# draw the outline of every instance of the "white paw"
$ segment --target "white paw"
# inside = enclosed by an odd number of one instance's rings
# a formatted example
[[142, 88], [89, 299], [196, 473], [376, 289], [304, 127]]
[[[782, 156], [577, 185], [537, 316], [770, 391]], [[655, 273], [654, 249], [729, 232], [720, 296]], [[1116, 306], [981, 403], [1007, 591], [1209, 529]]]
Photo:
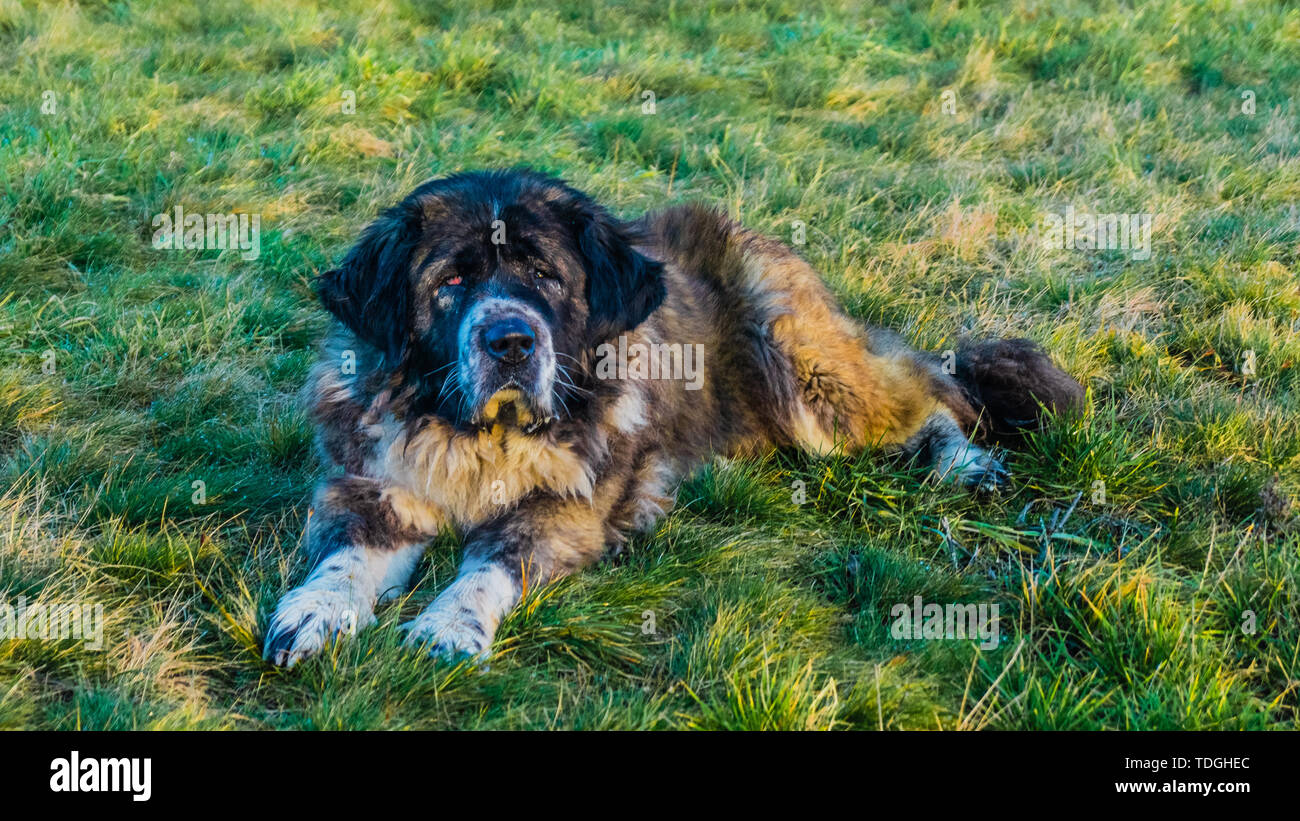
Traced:
[[406, 634], [406, 644], [425, 647], [431, 655], [453, 656], [464, 653], [484, 659], [488, 656], [493, 636], [502, 619], [517, 602], [521, 592], [519, 586], [508, 573], [496, 564], [467, 560], [456, 579], [417, 618], [400, 627]]
[[984, 492], [996, 490], [1005, 486], [1009, 478], [1009, 471], [989, 452], [975, 445], [962, 443], [942, 450], [935, 464], [934, 470], [941, 478], [953, 481], [969, 489]]
[[368, 602], [350, 591], [305, 585], [291, 591], [283, 597], [271, 619], [266, 632], [264, 658], [277, 666], [292, 668], [297, 662], [319, 652], [331, 638], [337, 635], [350, 635], [375, 623], [376, 619]]
[[400, 627], [405, 634], [405, 644], [425, 648], [430, 655], [452, 657], [463, 654], [484, 658], [488, 656], [493, 635], [483, 623], [483, 619], [472, 610], [444, 597], [440, 597], [416, 618]]
[[959, 480], [964, 487], [981, 492], [993, 492], [1003, 488], [1009, 483], [1010, 473], [1001, 462], [988, 453], [982, 453], [978, 459], [962, 468], [959, 474]]

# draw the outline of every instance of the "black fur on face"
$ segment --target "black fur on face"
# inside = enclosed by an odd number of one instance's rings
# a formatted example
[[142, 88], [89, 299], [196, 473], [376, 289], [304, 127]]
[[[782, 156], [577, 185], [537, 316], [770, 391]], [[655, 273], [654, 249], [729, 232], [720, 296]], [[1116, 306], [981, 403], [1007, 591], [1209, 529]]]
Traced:
[[323, 306], [360, 338], [380, 351], [389, 367], [395, 366], [407, 351], [410, 306], [409, 259], [420, 237], [420, 214], [407, 200], [387, 210], [369, 225], [338, 267], [322, 274], [316, 279], [316, 289]]
[[340, 267], [321, 276], [318, 287], [323, 305], [360, 338], [382, 352], [387, 368], [400, 374], [413, 396], [415, 414], [434, 413], [457, 425], [513, 425], [529, 431], [542, 428], [562, 411], [573, 415], [589, 390], [591, 353], [597, 345], [636, 327], [659, 306], [665, 295], [661, 264], [636, 251], [633, 231], [584, 194], [551, 177], [525, 170], [463, 173], [424, 183], [370, 225]]

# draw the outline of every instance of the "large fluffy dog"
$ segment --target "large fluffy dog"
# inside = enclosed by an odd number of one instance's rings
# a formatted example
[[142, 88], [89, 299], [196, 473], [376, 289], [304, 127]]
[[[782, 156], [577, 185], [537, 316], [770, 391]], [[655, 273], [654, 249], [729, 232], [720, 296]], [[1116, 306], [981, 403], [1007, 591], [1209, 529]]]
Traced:
[[987, 342], [958, 351], [953, 369], [843, 315], [813, 270], [784, 245], [751, 233], [708, 207], [678, 206], [626, 224], [557, 179], [525, 171], [466, 173], [425, 183], [371, 224], [340, 266], [318, 282], [322, 303], [339, 321], [306, 390], [324, 455], [336, 469], [317, 490], [306, 541], [313, 568], [305, 582], [282, 598], [267, 628], [265, 654], [274, 664], [290, 665], [319, 650], [334, 635], [373, 623], [376, 602], [405, 591], [426, 540], [445, 527], [464, 535], [464, 558], [457, 578], [406, 628], [408, 641], [445, 653], [485, 653], [501, 620], [527, 590], [591, 564], [670, 509], [678, 480], [715, 454], [759, 454], [776, 447], [818, 451], [872, 447], [926, 456], [937, 471], [973, 488], [996, 486], [1006, 480], [1003, 466], [971, 439], [1011, 433], [1036, 422], [1041, 407], [1061, 409], [1081, 401], [1082, 388], [1024, 339]]

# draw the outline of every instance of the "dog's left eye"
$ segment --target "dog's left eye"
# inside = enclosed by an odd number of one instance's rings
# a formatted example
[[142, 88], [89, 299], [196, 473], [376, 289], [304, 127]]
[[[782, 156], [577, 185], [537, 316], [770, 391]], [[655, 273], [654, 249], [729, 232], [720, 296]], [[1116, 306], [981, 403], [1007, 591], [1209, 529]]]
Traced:
[[462, 276], [453, 276], [443, 281], [440, 287], [445, 286], [457, 286], [462, 284], [463, 280]]

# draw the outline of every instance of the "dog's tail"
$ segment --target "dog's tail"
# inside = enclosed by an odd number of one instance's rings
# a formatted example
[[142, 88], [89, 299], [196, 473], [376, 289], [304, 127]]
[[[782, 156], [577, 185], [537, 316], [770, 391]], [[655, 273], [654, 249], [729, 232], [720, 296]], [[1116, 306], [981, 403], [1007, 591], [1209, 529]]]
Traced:
[[1039, 429], [1043, 408], [1058, 413], [1073, 411], [1083, 407], [1085, 392], [1080, 383], [1052, 363], [1044, 351], [1029, 339], [1017, 338], [964, 343], [957, 351], [954, 376], [979, 418], [980, 433], [990, 438], [1011, 442], [1018, 440], [1026, 431]]

